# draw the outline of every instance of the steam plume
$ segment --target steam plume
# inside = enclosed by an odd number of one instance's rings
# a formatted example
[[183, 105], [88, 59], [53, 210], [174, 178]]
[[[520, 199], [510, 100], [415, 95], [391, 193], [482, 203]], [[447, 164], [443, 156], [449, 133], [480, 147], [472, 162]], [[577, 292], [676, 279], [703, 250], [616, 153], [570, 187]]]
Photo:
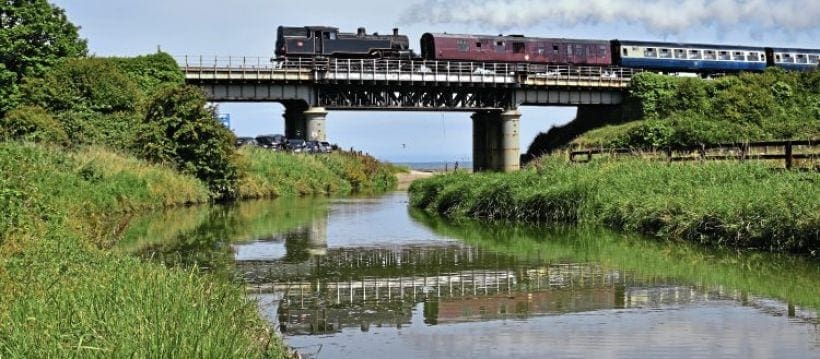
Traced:
[[712, 26], [721, 29], [740, 27], [755, 33], [768, 29], [787, 32], [816, 31], [820, 26], [820, 1], [815, 0], [591, 0], [423, 0], [408, 7], [403, 21], [409, 24], [425, 23], [432, 24], [478, 24], [496, 30], [506, 30], [512, 28], [526, 28], [538, 25], [550, 25], [573, 26], [581, 24], [611, 24], [622, 23], [642, 25], [652, 32], [665, 35], [676, 34], [694, 28]]

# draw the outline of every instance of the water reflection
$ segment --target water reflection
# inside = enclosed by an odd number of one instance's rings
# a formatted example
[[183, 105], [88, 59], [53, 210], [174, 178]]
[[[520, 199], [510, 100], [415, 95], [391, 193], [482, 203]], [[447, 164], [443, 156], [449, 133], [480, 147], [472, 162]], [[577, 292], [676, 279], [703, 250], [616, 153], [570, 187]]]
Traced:
[[[733, 356], [765, 356], [769, 353], [805, 357], [820, 352], [820, 332], [816, 308], [820, 307], [820, 267], [814, 261], [792, 257], [704, 250], [691, 246], [654, 242], [597, 229], [551, 229], [466, 223], [456, 224], [415, 212], [408, 217], [404, 193], [376, 199], [311, 199], [258, 202], [180, 210], [136, 221], [120, 248], [174, 266], [193, 266], [242, 279], [261, 302], [263, 311], [285, 336], [287, 342], [308, 355], [334, 357], [389, 356], [398, 357], [477, 356], [594, 356], [612, 351], [617, 356], [670, 356], [669, 341], [677, 343], [672, 356], [708, 356], [721, 353]], [[648, 340], [657, 340], [644, 354], [633, 351]], [[565, 338], [563, 332], [577, 333], [575, 337]]]

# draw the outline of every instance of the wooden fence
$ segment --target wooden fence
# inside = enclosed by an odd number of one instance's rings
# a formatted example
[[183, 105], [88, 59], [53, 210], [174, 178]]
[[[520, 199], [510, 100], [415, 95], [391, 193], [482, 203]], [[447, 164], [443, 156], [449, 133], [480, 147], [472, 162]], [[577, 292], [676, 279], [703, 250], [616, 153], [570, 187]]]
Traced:
[[611, 157], [624, 156], [637, 156], [654, 160], [672, 162], [718, 160], [736, 160], [740, 161], [755, 160], [783, 161], [786, 169], [791, 169], [797, 167], [804, 168], [808, 167], [816, 170], [820, 170], [820, 139], [797, 140], [741, 142], [694, 146], [683, 148], [668, 148], [664, 149], [652, 148], [592, 148], [570, 151], [569, 158], [571, 162], [584, 163], [591, 161], [594, 155], [602, 155]]

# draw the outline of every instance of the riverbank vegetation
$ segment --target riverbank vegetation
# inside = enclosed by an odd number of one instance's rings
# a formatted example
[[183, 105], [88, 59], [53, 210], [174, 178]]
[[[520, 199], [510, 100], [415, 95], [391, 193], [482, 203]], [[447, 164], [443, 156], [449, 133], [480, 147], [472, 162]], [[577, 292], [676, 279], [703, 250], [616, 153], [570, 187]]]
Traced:
[[[396, 185], [390, 168], [370, 157], [336, 154], [324, 158], [278, 154], [252, 150], [237, 152], [234, 148], [234, 135], [217, 121], [214, 108], [207, 105], [202, 91], [184, 85], [184, 78], [175, 61], [165, 53], [129, 58], [87, 58], [87, 45], [63, 11], [44, 0], [37, 0], [0, 5], [0, 51], [0, 222], [0, 357], [124, 356], [133, 357], [257, 357], [282, 355], [281, 343], [260, 318], [255, 304], [245, 298], [242, 283], [190, 267], [164, 266], [109, 249], [123, 237], [132, 215], [173, 206], [248, 198], [317, 194], [344, 194], [356, 190], [384, 190]], [[324, 176], [305, 184], [308, 173], [298, 173], [298, 169], [322, 172]]]
[[529, 148], [526, 158], [530, 159], [570, 146], [592, 147], [679, 148], [733, 142], [798, 139], [799, 140], [820, 138], [820, 71], [806, 72], [790, 72], [771, 67], [763, 73], [746, 73], [711, 79], [669, 76], [652, 73], [640, 73], [633, 78], [624, 102], [620, 105], [603, 107], [590, 106], [579, 108], [577, 119], [538, 135]]
[[628, 106], [634, 107], [632, 113], [637, 116], [625, 123], [593, 130], [579, 136], [573, 143], [583, 146], [659, 148], [683, 148], [703, 144], [714, 144], [727, 142], [793, 139], [811, 139], [820, 137], [820, 72], [816, 71], [805, 73], [784, 71], [774, 67], [761, 74], [749, 73], [709, 80], [697, 78], [685, 78], [648, 73], [639, 74], [630, 84]]
[[411, 206], [448, 217], [520, 221], [539, 223], [560, 223], [601, 225], [620, 230], [645, 234], [659, 239], [684, 240], [701, 244], [816, 255], [820, 245], [820, 177], [816, 172], [798, 172], [776, 171], [761, 164], [741, 163], [668, 164], [631, 160], [602, 160], [583, 165], [568, 163], [565, 158], [543, 157], [530, 168], [514, 173], [449, 174], [415, 182], [410, 188]]

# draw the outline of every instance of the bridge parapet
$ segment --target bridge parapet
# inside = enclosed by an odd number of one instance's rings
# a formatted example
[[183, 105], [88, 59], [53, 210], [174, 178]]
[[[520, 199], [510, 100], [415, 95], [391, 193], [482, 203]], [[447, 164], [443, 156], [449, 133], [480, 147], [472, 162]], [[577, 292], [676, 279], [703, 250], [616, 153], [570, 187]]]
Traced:
[[587, 66], [448, 61], [373, 59], [297, 58], [282, 60], [274, 60], [257, 57], [185, 57], [177, 59], [189, 82], [202, 82], [243, 81], [266, 82], [300, 81], [321, 84], [392, 84], [447, 86], [538, 87], [572, 87], [621, 89], [626, 87], [634, 74], [639, 71], [630, 68]]

